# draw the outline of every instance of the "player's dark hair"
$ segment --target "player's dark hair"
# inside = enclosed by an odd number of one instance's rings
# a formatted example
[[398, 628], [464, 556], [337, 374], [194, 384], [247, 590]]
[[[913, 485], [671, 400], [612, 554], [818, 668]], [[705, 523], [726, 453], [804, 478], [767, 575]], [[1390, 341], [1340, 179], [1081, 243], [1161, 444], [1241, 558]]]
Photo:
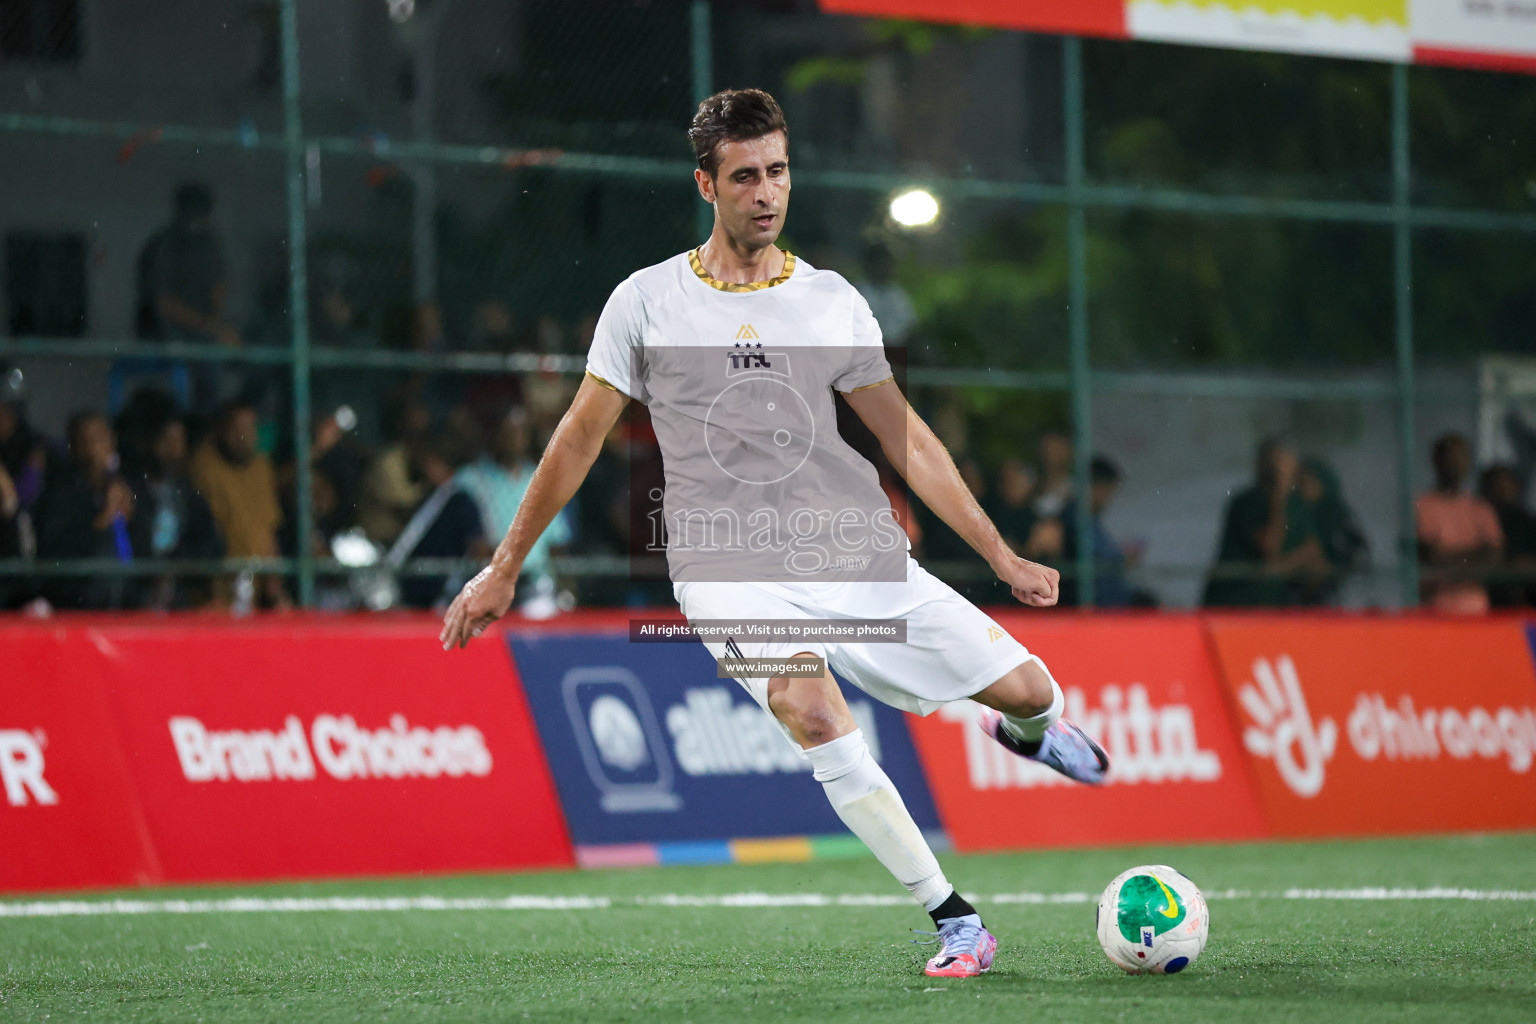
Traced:
[[758, 138], [779, 131], [788, 133], [786, 121], [778, 103], [769, 93], [758, 89], [729, 89], [713, 94], [699, 105], [688, 132], [700, 168], [713, 179], [719, 168], [718, 150], [721, 144]]

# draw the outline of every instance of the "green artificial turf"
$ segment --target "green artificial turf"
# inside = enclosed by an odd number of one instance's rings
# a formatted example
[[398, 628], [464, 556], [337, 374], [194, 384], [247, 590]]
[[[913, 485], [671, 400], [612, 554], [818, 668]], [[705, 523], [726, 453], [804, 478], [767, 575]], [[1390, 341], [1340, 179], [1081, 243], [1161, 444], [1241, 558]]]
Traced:
[[1393, 887], [1536, 891], [1536, 833], [1420, 840], [1141, 848], [943, 858], [951, 880], [968, 893], [1096, 893], [1115, 873], [1139, 863], [1172, 863], [1211, 894], [1211, 939], [1200, 960], [1178, 977], [1128, 977], [1108, 963], [1094, 941], [1092, 903], [979, 903], [1001, 946], [993, 972], [981, 979], [933, 980], [920, 974], [928, 949], [907, 941], [927, 921], [915, 906], [720, 907], [636, 905], [636, 898], [665, 894], [893, 894], [894, 883], [870, 858], [789, 865], [690, 867], [86, 894], [82, 899], [218, 899], [230, 896], [609, 896], [610, 906], [579, 910], [405, 910], [0, 917], [0, 1021], [415, 1021], [873, 1022], [1334, 1021], [1536, 1021], [1536, 900], [1294, 900], [1273, 895], [1291, 888]]

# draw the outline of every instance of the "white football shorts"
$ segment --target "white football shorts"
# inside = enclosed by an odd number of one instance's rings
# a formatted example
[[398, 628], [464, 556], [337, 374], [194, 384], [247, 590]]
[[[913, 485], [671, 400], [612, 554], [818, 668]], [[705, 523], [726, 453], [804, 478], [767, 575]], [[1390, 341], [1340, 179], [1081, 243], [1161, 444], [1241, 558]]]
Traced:
[[[833, 670], [871, 696], [901, 710], [926, 716], [945, 704], [970, 697], [1035, 656], [983, 612], [908, 556], [906, 582], [811, 583], [803, 584], [692, 581], [674, 584], [674, 594], [687, 619], [905, 619], [906, 642], [755, 641], [745, 636], [732, 638], [742, 658], [787, 658], [804, 652], [822, 656]], [[768, 710], [768, 678], [737, 679], [763, 709]], [[704, 642], [715, 659], [727, 656], [726, 640]]]

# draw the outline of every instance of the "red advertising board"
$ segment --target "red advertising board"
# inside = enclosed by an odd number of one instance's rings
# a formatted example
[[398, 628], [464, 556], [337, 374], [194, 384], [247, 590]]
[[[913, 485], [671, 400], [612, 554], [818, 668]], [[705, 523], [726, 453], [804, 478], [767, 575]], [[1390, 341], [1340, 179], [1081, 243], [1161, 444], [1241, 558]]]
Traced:
[[1159, 42], [1301, 53], [1335, 57], [1450, 65], [1510, 72], [1536, 73], [1536, 21], [1531, 18], [1529, 4], [1421, 0], [1412, 4], [1384, 4], [1377, 0], [1332, 0], [1324, 4], [1315, 3], [1301, 13], [1285, 4], [1257, 4], [1241, 0], [972, 0], [819, 0], [820, 9], [830, 13], [983, 26], [1004, 29], [1146, 40]]
[[436, 643], [436, 623], [314, 623], [138, 625], [108, 626], [97, 631], [99, 652], [113, 664], [108, 697], [166, 879], [179, 881], [338, 875], [563, 865], [573, 862], [564, 823], [533, 725], [501, 644], [483, 643], [449, 654]]
[[1077, 0], [1069, 4], [1056, 0], [820, 0], [821, 10], [833, 13], [920, 20], [954, 24], [986, 25], [1001, 28], [1072, 34], [1120, 37], [1125, 35], [1125, 0]]
[[1346, 620], [1255, 616], [1213, 619], [1209, 625], [1214, 651], [1266, 816], [1275, 834], [1289, 837], [1536, 827], [1536, 783], [1532, 770], [1536, 744], [1536, 678], [1523, 624], [1510, 620], [1454, 620], [1427, 618]]
[[982, 709], [969, 702], [951, 703], [926, 719], [908, 719], [942, 821], [957, 849], [968, 850], [1255, 838], [1266, 833], [1252, 789], [1245, 757], [1233, 734], [1212, 668], [1201, 622], [1193, 618], [1072, 618], [1028, 613], [1002, 613], [996, 621], [1042, 658], [1067, 695], [1067, 715], [1102, 742], [1112, 759], [1111, 779], [1098, 790], [1070, 783], [1048, 769], [1009, 754], [983, 734], [975, 722]]
[[[0, 624], [0, 890], [571, 865], [572, 851], [545, 755], [506, 644], [482, 641], [461, 652], [442, 653], [432, 619], [324, 620], [129, 619]], [[963, 701], [908, 723], [942, 824], [962, 850], [1536, 827], [1536, 671], [1523, 622], [1429, 618], [1063, 616], [1006, 610], [997, 621], [1044, 659], [1068, 696], [1067, 714], [1102, 741], [1115, 762], [1108, 785], [1084, 788], [1002, 750], [976, 728], [977, 706]], [[625, 639], [627, 616], [574, 616], [564, 626]]]
[[70, 643], [63, 628], [7, 625], [0, 627], [0, 795], [0, 890], [9, 891], [134, 884], [159, 880], [160, 873], [103, 695], [99, 656], [84, 631], [75, 631]]

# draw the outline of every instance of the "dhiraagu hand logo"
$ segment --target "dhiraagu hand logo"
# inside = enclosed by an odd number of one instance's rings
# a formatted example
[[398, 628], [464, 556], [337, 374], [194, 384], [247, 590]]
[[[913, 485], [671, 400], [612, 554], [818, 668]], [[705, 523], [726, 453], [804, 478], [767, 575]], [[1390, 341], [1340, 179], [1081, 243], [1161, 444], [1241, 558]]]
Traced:
[[1153, 935], [1162, 934], [1173, 929], [1185, 919], [1187, 909], [1175, 893], [1154, 875], [1137, 875], [1125, 881], [1121, 887], [1118, 905], [1118, 924], [1120, 932], [1128, 941], [1136, 943], [1141, 941], [1144, 929], [1151, 929]]

